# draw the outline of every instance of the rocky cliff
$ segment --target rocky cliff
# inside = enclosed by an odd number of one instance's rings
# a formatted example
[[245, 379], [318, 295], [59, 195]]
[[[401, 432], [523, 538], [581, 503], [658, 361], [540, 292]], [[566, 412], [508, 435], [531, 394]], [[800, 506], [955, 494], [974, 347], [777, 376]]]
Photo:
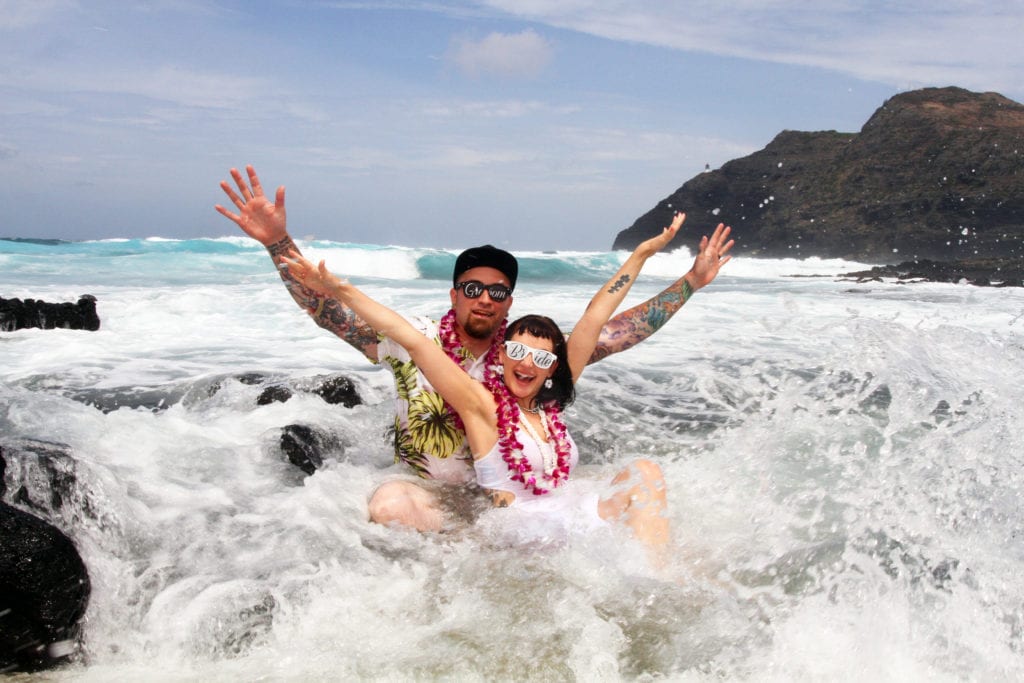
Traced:
[[674, 209], [686, 211], [689, 234], [709, 234], [719, 221], [732, 226], [738, 255], [773, 257], [837, 257], [882, 264], [924, 259], [950, 262], [988, 258], [1024, 260], [1024, 106], [995, 93], [975, 93], [953, 88], [930, 88], [899, 94], [886, 101], [857, 133], [784, 131], [762, 150], [691, 179], [616, 237], [613, 249], [630, 249], [668, 224]]

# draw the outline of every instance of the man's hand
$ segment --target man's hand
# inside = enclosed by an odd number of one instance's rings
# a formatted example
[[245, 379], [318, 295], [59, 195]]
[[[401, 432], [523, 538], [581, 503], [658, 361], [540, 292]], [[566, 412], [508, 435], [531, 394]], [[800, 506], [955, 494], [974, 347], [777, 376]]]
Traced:
[[250, 164], [246, 168], [249, 180], [248, 184], [238, 170], [233, 168], [229, 171], [239, 190], [239, 194], [235, 192], [227, 181], [221, 181], [220, 186], [238, 210], [238, 215], [219, 205], [214, 206], [217, 211], [238, 225], [245, 233], [265, 246], [269, 246], [278, 242], [287, 237], [285, 203], [285, 187], [281, 186], [277, 188], [275, 202], [271, 203], [265, 195], [254, 168]]

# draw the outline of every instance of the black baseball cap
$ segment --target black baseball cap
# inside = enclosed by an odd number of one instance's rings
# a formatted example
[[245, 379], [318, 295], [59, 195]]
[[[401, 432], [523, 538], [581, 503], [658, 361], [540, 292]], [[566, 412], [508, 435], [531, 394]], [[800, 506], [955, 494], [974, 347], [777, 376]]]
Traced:
[[510, 287], [514, 290], [518, 273], [518, 263], [516, 258], [508, 252], [490, 245], [485, 245], [465, 250], [457, 257], [453, 271], [453, 285], [458, 284], [460, 275], [473, 268], [480, 267], [489, 267], [498, 270], [508, 278]]

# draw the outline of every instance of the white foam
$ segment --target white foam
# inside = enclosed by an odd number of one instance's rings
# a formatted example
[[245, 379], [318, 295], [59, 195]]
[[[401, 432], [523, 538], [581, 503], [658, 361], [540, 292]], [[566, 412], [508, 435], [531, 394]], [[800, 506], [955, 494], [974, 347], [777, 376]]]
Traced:
[[[181, 269], [115, 278], [74, 262], [53, 266], [43, 294], [84, 288], [99, 297], [101, 331], [29, 330], [0, 334], [0, 432], [4, 440], [35, 438], [67, 444], [79, 466], [76, 507], [63, 518], [88, 564], [94, 589], [85, 628], [88, 662], [47, 675], [54, 680], [169, 680], [467, 678], [703, 679], [708, 674], [735, 680], [1021, 678], [1024, 664], [1018, 645], [1024, 554], [1012, 540], [1024, 522], [1019, 492], [1024, 483], [1024, 406], [1014, 369], [1024, 365], [1024, 291], [950, 285], [856, 284], [772, 275], [852, 267], [849, 262], [735, 260], [656, 335], [634, 349], [587, 368], [567, 416], [589, 474], [606, 479], [636, 456], [656, 460], [665, 472], [678, 551], [669, 562], [667, 580], [652, 573], [632, 546], [603, 539], [519, 553], [467, 531], [428, 537], [369, 524], [366, 498], [377, 484], [400, 471], [384, 433], [390, 422], [390, 378], [297, 309], [262, 255], [254, 254], [243, 276], [196, 282], [192, 272], [220, 272], [219, 255], [189, 255]], [[422, 251], [311, 243], [302, 249], [346, 275], [382, 279], [366, 288], [404, 312], [441, 315], [447, 304], [445, 284], [420, 281], [413, 265]], [[250, 371], [290, 379], [337, 372], [353, 377], [368, 404], [347, 410], [308, 394], [263, 406], [255, 402], [260, 389], [229, 378]], [[106, 413], [68, 397], [75, 392], [194, 385], [222, 377], [220, 390], [159, 411], [125, 408]], [[315, 425], [340, 439], [326, 467], [310, 478], [299, 474], [280, 454], [280, 429], [289, 424]], [[518, 290], [513, 314], [542, 311], [570, 325], [589, 301], [594, 285], [554, 281]], [[675, 251], [651, 259], [655, 277], [638, 281], [629, 301], [641, 300], [690, 267], [691, 255]], [[495, 658], [494, 633], [520, 645]]]
[[419, 277], [416, 260], [424, 251], [398, 247], [388, 247], [377, 249], [369, 248], [363, 245], [357, 246], [336, 245], [328, 243], [316, 242], [305, 243], [297, 242], [304, 256], [315, 263], [323, 259], [330, 270], [341, 277], [368, 277], [397, 280], [407, 280]]

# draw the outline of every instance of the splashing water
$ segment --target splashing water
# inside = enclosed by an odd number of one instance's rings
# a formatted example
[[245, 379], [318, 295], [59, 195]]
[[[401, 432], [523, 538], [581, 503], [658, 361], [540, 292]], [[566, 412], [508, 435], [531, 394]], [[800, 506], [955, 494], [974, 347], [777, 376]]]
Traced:
[[[583, 454], [579, 476], [606, 479], [635, 456], [655, 459], [666, 471], [676, 552], [664, 572], [649, 568], [631, 540], [615, 529], [542, 549], [504, 547], [486, 524], [434, 536], [384, 528], [366, 521], [366, 499], [376, 485], [400, 471], [384, 435], [390, 420], [390, 378], [312, 322], [289, 299], [262, 251], [237, 240], [178, 242], [85, 243], [67, 247], [19, 246], [2, 254], [4, 295], [67, 301], [89, 292], [99, 299], [100, 332], [25, 330], [1, 335], [0, 437], [8, 463], [8, 490], [21, 486], [75, 540], [94, 584], [79, 661], [39, 680], [197, 680], [366, 678], [792, 680], [1016, 679], [1024, 675], [1024, 503], [1024, 413], [1020, 384], [1024, 295], [1018, 290], [948, 285], [853, 284], [831, 277], [859, 264], [736, 261], [653, 339], [588, 369], [567, 419]], [[387, 272], [387, 248], [319, 243], [306, 247], [404, 313], [442, 315], [453, 253], [391, 249], [403, 266]], [[621, 254], [534, 254], [516, 293], [515, 315], [543, 311], [569, 327]], [[352, 378], [366, 403], [346, 409], [307, 392], [263, 406], [256, 399], [269, 381], [303, 382], [337, 372]], [[281, 427], [308, 424], [332, 435], [328, 462], [308, 478], [280, 455]], [[686, 270], [690, 258], [679, 252], [654, 262], [629, 298], [638, 303]], [[59, 504], [44, 496], [55, 480], [66, 483]]]

